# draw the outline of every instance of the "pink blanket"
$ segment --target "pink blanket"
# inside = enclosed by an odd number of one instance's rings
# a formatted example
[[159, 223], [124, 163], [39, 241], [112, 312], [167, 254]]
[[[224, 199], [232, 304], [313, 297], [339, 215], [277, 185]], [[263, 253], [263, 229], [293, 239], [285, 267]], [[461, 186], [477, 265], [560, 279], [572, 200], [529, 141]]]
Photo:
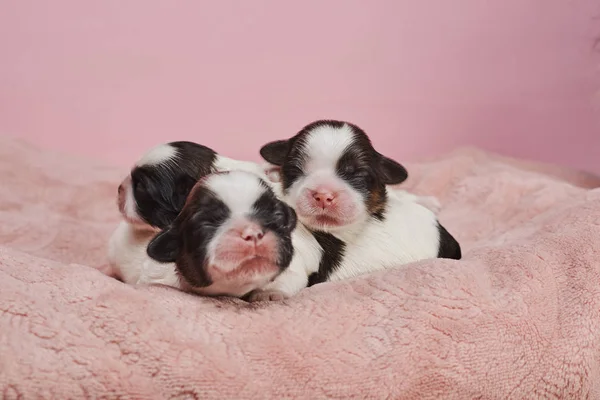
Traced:
[[320, 398], [467, 399], [600, 398], [600, 188], [600, 179], [573, 172], [521, 163], [468, 148], [428, 162], [408, 166], [413, 175], [405, 187], [418, 193], [438, 195], [442, 203], [441, 222], [461, 241], [465, 253], [463, 261], [437, 260], [414, 264], [341, 283], [316, 285], [286, 302], [252, 305], [240, 301], [194, 297], [166, 287], [129, 287], [95, 270], [105, 263], [106, 242], [118, 219], [114, 202], [116, 186], [124, 172], [44, 152], [12, 140], [0, 139], [0, 392], [4, 399], [130, 398], [135, 399], [247, 399]]

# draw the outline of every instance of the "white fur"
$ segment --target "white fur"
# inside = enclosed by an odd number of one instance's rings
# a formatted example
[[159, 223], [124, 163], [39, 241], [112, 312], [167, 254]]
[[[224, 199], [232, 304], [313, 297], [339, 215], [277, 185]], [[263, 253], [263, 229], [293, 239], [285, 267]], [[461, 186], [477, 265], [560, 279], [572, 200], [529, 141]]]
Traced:
[[[265, 188], [260, 185], [259, 177], [255, 174], [244, 171], [239, 170], [233, 171], [226, 175], [215, 174], [208, 177], [205, 184], [209, 189], [218, 194], [220, 200], [227, 206], [231, 213], [227, 221], [217, 229], [213, 238], [208, 245], [207, 252], [210, 258], [209, 262], [216, 265], [215, 254], [216, 247], [220, 241], [221, 237], [229, 231], [234, 224], [244, 223], [247, 215], [251, 212], [254, 204], [259, 197], [265, 192]], [[228, 263], [224, 260], [219, 261], [220, 269], [224, 271], [231, 271], [238, 267], [238, 262]]]
[[125, 221], [121, 221], [113, 233], [109, 241], [109, 247], [108, 258], [112, 269], [125, 283], [133, 285], [142, 284], [161, 284], [170, 286], [180, 288], [180, 282], [173, 263], [165, 264], [155, 261], [147, 256], [146, 249], [148, 244], [157, 231], [154, 231], [137, 227]]
[[176, 156], [178, 152], [176, 148], [167, 143], [156, 146], [153, 148], [144, 155], [136, 164], [136, 166], [155, 165], [163, 163], [170, 160]]
[[133, 222], [133, 221], [142, 223], [137, 211], [137, 203], [134, 196], [133, 192], [133, 188], [129, 179], [129, 184], [126, 185], [124, 189], [125, 191], [125, 200], [123, 210], [125, 217], [129, 219]]
[[233, 216], [243, 215], [251, 211], [253, 205], [260, 196], [265, 192], [265, 188], [260, 185], [259, 176], [245, 171], [234, 171], [226, 175], [221, 175], [217, 174], [209, 176], [206, 181], [206, 186], [218, 194], [220, 199], [229, 209]]
[[354, 141], [354, 134], [351, 127], [345, 124], [341, 128], [336, 128], [329, 126], [319, 126], [315, 128], [308, 134], [303, 150], [308, 156], [308, 161], [303, 168], [307, 174], [321, 169], [335, 170], [337, 160], [342, 156], [344, 152]]
[[336, 281], [383, 269], [395, 267], [412, 262], [437, 257], [440, 239], [436, 216], [432, 211], [421, 205], [419, 197], [406, 192], [396, 191], [395, 195], [389, 196], [388, 209], [384, 221], [373, 220], [366, 224], [359, 235], [342, 231], [332, 234], [346, 243], [346, 249], [341, 266], [329, 276], [329, 281]]
[[274, 167], [270, 164], [265, 163], [262, 165], [253, 162], [237, 160], [222, 156], [218, 155], [214, 163], [213, 168], [215, 172], [224, 171], [235, 171], [233, 170], [245, 171], [253, 173], [257, 175], [263, 179], [269, 180], [270, 170]]

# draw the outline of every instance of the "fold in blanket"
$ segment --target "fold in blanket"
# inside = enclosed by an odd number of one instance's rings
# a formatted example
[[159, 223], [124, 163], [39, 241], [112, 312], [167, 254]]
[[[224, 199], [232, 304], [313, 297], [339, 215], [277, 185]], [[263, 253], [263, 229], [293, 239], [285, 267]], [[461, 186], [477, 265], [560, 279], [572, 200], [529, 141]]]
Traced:
[[115, 202], [116, 186], [124, 172], [45, 152], [4, 137], [0, 142], [0, 294], [0, 392], [4, 399], [130, 398], [135, 399], [395, 398], [400, 399], [600, 398], [600, 188], [600, 180], [590, 175], [515, 161], [468, 148], [425, 163], [408, 165], [412, 178], [400, 187], [422, 194], [438, 196], [443, 205], [440, 218], [464, 246], [464, 260], [429, 260], [343, 282], [317, 285], [284, 302], [249, 304], [239, 300], [200, 298], [165, 287], [130, 287], [95, 270], [105, 263], [106, 243], [118, 220]]

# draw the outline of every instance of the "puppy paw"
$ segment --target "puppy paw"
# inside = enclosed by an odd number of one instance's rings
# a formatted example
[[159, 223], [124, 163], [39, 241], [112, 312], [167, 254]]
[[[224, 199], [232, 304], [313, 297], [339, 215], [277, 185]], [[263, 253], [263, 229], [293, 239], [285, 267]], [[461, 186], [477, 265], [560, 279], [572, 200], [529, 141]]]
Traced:
[[280, 291], [276, 290], [254, 290], [248, 297], [248, 302], [275, 301], [280, 301], [286, 299], [287, 295]]
[[441, 204], [437, 197], [433, 196], [419, 196], [417, 202], [419, 204], [427, 208], [431, 211], [436, 215], [438, 215], [441, 210]]

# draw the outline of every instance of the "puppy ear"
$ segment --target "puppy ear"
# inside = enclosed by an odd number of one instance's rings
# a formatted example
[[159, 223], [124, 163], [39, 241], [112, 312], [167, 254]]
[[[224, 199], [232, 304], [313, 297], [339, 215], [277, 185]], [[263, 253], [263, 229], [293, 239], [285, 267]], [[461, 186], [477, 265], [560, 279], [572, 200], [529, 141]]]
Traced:
[[289, 145], [289, 140], [279, 140], [265, 144], [260, 150], [260, 155], [268, 162], [274, 165], [278, 166], [282, 165], [288, 153], [290, 144]]
[[179, 252], [179, 236], [171, 229], [166, 229], [153, 238], [147, 246], [147, 255], [156, 261], [163, 263], [175, 262], [176, 259]]
[[378, 153], [379, 159], [377, 168], [380, 176], [385, 185], [392, 185], [401, 183], [405, 181], [408, 177], [408, 173], [406, 169], [399, 163], [392, 159], [382, 155]]

